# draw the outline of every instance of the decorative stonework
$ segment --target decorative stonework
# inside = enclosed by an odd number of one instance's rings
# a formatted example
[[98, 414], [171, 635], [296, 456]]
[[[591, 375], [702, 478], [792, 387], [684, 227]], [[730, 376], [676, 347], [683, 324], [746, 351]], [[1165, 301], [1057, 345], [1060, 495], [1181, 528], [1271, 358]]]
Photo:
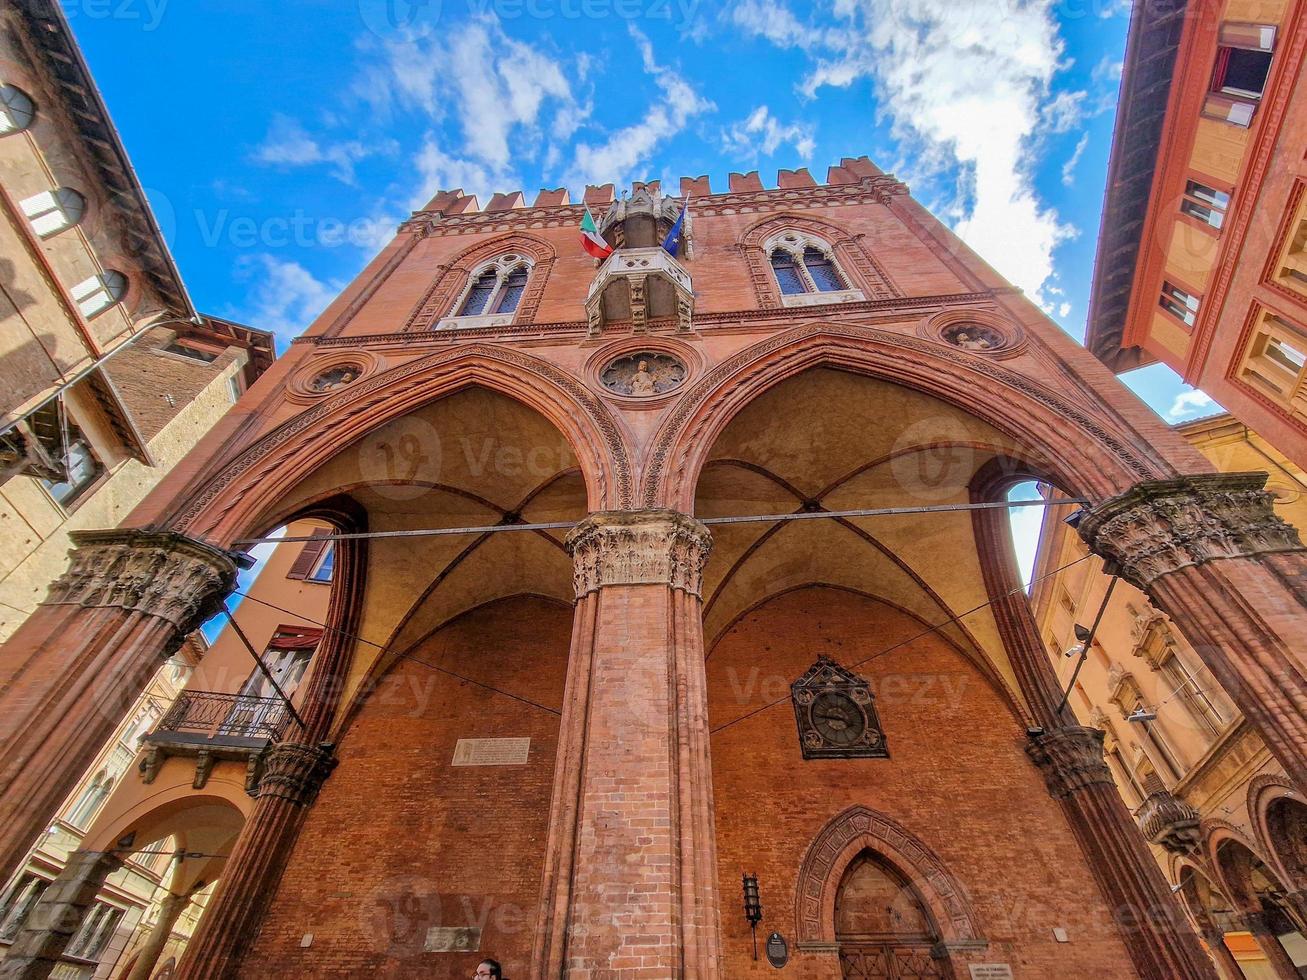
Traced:
[[1112, 775], [1104, 759], [1104, 733], [1098, 729], [1072, 726], [1054, 730], [1031, 738], [1026, 749], [1032, 760], [1042, 771], [1050, 794], [1060, 800], [1093, 785], [1115, 786]]
[[639, 398], [651, 397], [669, 392], [681, 386], [688, 375], [686, 366], [675, 357], [667, 353], [649, 350], [639, 350], [614, 359], [600, 372], [600, 381], [605, 389], [615, 394]]
[[[464, 295], [474, 272], [487, 262], [503, 255], [511, 254], [522, 257], [531, 266], [531, 276], [513, 317], [517, 323], [527, 323], [533, 320], [540, 303], [556, 254], [552, 246], [546, 241], [533, 235], [523, 234], [515, 228], [501, 228], [512, 233], [470, 247], [448, 264], [435, 266], [433, 282], [411, 311], [404, 327], [404, 332], [429, 331], [442, 317], [454, 312], [456, 299]], [[446, 234], [445, 219], [441, 220], [441, 235]]]
[[917, 331], [918, 336], [943, 343], [971, 354], [981, 354], [1001, 359], [1015, 356], [1025, 351], [1027, 346], [1024, 333], [1019, 326], [992, 308], [956, 309], [939, 312], [923, 321]]
[[332, 746], [326, 744], [315, 746], [286, 742], [275, 746], [264, 755], [263, 773], [259, 783], [258, 796], [279, 797], [301, 806], [313, 804], [322, 785], [337, 765]]
[[359, 365], [348, 364], [332, 368], [318, 374], [309, 384], [310, 389], [316, 393], [326, 393], [343, 389], [357, 381], [363, 371]]
[[306, 405], [319, 403], [326, 397], [343, 391], [352, 387], [384, 367], [384, 360], [374, 352], [362, 350], [326, 350], [318, 355], [307, 359], [291, 374], [286, 387], [286, 398], [297, 404]]
[[671, 510], [648, 510], [644, 511], [621, 511], [593, 514], [568, 533], [566, 545], [574, 560], [574, 580], [576, 595], [580, 598], [604, 586], [635, 584], [664, 584], [696, 596], [701, 596], [702, 572], [712, 546], [712, 538], [706, 527], [688, 516]]
[[1200, 815], [1194, 807], [1172, 795], [1169, 791], [1161, 790], [1149, 795], [1136, 815], [1141, 832], [1152, 843], [1158, 845], [1175, 854], [1188, 854], [1197, 849], [1201, 841]]
[[176, 626], [178, 637], [184, 637], [217, 611], [236, 583], [237, 567], [230, 554], [178, 533], [137, 530], [72, 531], [71, 567], [51, 587], [44, 604], [120, 608], [158, 617]]
[[1177, 570], [1219, 559], [1246, 558], [1304, 550], [1296, 530], [1273, 513], [1274, 497], [1263, 489], [1267, 474], [1250, 473], [1242, 474], [1206, 474], [1162, 481], [1146, 481], [1092, 509], [1079, 524], [1079, 534], [1094, 552], [1116, 563], [1123, 578], [1143, 590], [1160, 577]]
[[803, 951], [819, 951], [835, 943], [834, 920], [835, 898], [846, 867], [863, 851], [870, 848], [888, 860], [915, 885], [921, 898], [931, 910], [947, 944], [984, 942], [971, 904], [964, 890], [933, 851], [910, 832], [885, 815], [863, 806], [855, 806], [833, 818], [809, 847], [801, 867], [796, 890], [796, 945]]
[[796, 239], [816, 239], [825, 244], [821, 251], [830, 253], [851, 290], [860, 293], [860, 299], [881, 300], [896, 298], [903, 295], [867, 247], [864, 235], [850, 235], [846, 230], [800, 213], [774, 215], [752, 226], [740, 239], [738, 247], [748, 262], [749, 272], [760, 306], [765, 309], [776, 309], [785, 305], [771, 267], [769, 246], [788, 232], [796, 233]]

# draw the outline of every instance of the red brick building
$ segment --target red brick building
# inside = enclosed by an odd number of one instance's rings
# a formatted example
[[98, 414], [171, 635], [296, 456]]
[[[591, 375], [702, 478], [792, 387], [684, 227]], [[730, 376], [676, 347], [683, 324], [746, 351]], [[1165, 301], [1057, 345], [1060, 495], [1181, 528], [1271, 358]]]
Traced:
[[[733, 978], [781, 974], [796, 977], [1215, 977], [1215, 970], [1115, 790], [1098, 731], [1075, 724], [1018, 581], [1004, 509], [1012, 484], [1036, 477], [1083, 501], [1078, 533], [1181, 628], [1299, 789], [1307, 788], [1306, 565], [1297, 532], [1274, 516], [1262, 474], [1221, 475], [867, 159], [845, 159], [820, 186], [804, 171], [781, 173], [777, 189], [737, 173], [724, 191], [687, 178], [694, 203], [679, 257], [659, 247], [683, 204], [651, 183], [616, 201], [611, 184], [585, 192], [613, 254], [599, 264], [578, 245], [582, 209], [562, 191], [497, 195], [483, 207], [460, 192], [441, 193], [419, 212], [130, 521], [139, 531], [83, 537], [70, 573], [0, 653], [0, 711], [13, 725], [0, 757], [0, 861], [28, 840], [103, 732], [97, 699], [138, 683], [143, 671], [233, 587], [233, 551], [296, 519], [338, 528], [324, 631], [296, 695], [300, 718], [254, 757], [223, 758], [233, 735], [216, 732], [201, 791], [194, 759], [144, 762], [138, 806], [110, 804], [5, 961], [5, 976], [39, 976], [118, 855], [186, 827], [240, 828], [233, 848], [210, 858], [218, 889], [178, 970], [181, 977], [467, 976], [490, 954], [515, 978]], [[754, 950], [741, 882], [755, 875], [762, 908]], [[54, 731], [23, 727], [41, 711], [65, 719]]]

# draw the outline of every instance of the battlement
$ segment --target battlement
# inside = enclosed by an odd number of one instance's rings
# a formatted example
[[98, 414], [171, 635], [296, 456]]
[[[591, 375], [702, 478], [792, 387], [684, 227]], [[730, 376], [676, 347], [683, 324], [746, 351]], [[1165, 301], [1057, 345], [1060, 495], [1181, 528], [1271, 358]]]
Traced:
[[[678, 195], [702, 198], [720, 195], [856, 184], [866, 179], [886, 176], [867, 156], [843, 158], [838, 165], [829, 167], [824, 184], [818, 184], [806, 168], [779, 171], [774, 186], [765, 186], [758, 171], [729, 173], [727, 191], [714, 190], [707, 175], [680, 177]], [[465, 194], [462, 189], [440, 191], [415, 216], [447, 216], [533, 208], [570, 207], [583, 203], [594, 208], [605, 208], [616, 200], [616, 189], [613, 183], [586, 186], [581, 202], [573, 202], [566, 188], [543, 188], [537, 192], [533, 204], [529, 205], [522, 190], [494, 194], [483, 209], [475, 196]], [[656, 193], [662, 193], [661, 180], [634, 182], [632, 191], [646, 188]]]

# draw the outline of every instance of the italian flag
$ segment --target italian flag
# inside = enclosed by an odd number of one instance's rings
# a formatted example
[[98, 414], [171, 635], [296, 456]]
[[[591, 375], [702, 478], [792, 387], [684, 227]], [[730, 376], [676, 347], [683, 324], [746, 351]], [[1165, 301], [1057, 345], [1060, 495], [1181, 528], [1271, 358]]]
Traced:
[[590, 255], [601, 260], [612, 254], [613, 250], [598, 232], [596, 224], [587, 204], [580, 228], [582, 248]]

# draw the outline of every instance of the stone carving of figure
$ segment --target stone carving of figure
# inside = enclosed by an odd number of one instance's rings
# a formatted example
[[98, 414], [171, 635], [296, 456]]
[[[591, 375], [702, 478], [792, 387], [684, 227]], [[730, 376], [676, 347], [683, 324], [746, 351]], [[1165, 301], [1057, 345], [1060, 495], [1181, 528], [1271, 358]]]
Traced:
[[952, 339], [956, 346], [969, 350], [990, 350], [994, 345], [992, 341], [979, 332], [973, 332], [965, 330], [959, 330]]
[[631, 395], [651, 395], [655, 393], [655, 377], [649, 370], [648, 362], [643, 359], [639, 361], [637, 370], [632, 376], [629, 383]]
[[320, 392], [327, 392], [342, 389], [353, 383], [358, 378], [358, 371], [351, 367], [345, 367], [327, 372], [318, 378], [313, 385], [314, 390]]

